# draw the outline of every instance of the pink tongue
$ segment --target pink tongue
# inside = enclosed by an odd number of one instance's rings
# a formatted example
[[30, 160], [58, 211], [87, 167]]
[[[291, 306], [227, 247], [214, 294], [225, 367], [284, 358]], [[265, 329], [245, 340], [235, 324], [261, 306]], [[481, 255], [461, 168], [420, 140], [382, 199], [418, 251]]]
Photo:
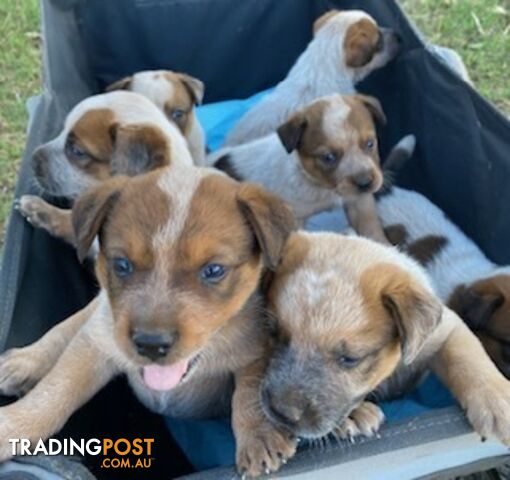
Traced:
[[175, 387], [179, 382], [186, 372], [188, 367], [188, 360], [183, 360], [172, 365], [162, 366], [155, 364], [143, 367], [143, 379], [146, 385], [151, 389], [160, 391], [169, 390]]

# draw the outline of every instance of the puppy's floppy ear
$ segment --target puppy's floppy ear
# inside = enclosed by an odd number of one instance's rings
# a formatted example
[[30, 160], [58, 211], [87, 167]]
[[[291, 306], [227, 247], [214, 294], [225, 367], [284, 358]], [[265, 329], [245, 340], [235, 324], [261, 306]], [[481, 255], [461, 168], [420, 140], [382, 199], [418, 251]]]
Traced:
[[138, 175], [163, 166], [169, 165], [171, 160], [169, 153], [170, 151], [169, 140], [161, 130], [153, 125], [143, 124], [130, 124], [126, 125], [117, 125], [111, 128], [111, 132], [114, 148], [111, 160], [111, 170], [113, 174], [118, 174], [130, 176]]
[[358, 94], [353, 97], [358, 101], [361, 102], [365, 108], [367, 108], [370, 113], [376, 122], [382, 125], [386, 125], [387, 121], [387, 118], [384, 112], [381, 104], [379, 100], [373, 96]]
[[316, 19], [313, 25], [313, 34], [316, 35], [320, 28], [321, 29], [332, 17], [341, 12], [338, 10], [330, 10], [322, 15]]
[[262, 253], [265, 266], [274, 271], [280, 262], [284, 246], [291, 232], [296, 229], [296, 223], [293, 215], [290, 209], [284, 201], [278, 197], [266, 191], [261, 187], [249, 183], [245, 183], [240, 185], [237, 197], [237, 203], [241, 212], [252, 230]]
[[105, 88], [105, 92], [109, 92], [117, 90], [128, 90], [131, 86], [132, 80], [132, 76], [128, 76], [116, 81], [109, 85]]
[[72, 210], [72, 221], [76, 242], [78, 257], [79, 261], [83, 262], [89, 251], [94, 239], [99, 232], [106, 219], [109, 212], [119, 197], [121, 189], [126, 180], [126, 177], [116, 177], [100, 185], [89, 190], [79, 197], [75, 203]]
[[305, 116], [301, 111], [293, 115], [284, 123], [278, 127], [277, 134], [287, 153], [290, 153], [296, 149], [299, 145], [307, 126], [307, 121]]
[[449, 306], [462, 318], [471, 329], [476, 330], [484, 329], [494, 313], [504, 302], [504, 298], [502, 294], [497, 292], [477, 292], [475, 288], [462, 285], [455, 290], [449, 302]]
[[198, 106], [202, 104], [205, 89], [204, 84], [201, 80], [186, 74], [182, 73], [178, 73], [177, 75], [180, 80], [181, 81], [193, 100], [193, 103]]
[[379, 34], [376, 27], [368, 23], [361, 21], [350, 26], [347, 31], [344, 42], [345, 63], [348, 67], [359, 68], [369, 63], [372, 59], [376, 51], [377, 37]]
[[427, 339], [441, 321], [443, 306], [439, 300], [426, 287], [422, 285], [407, 272], [395, 265], [386, 263], [381, 263], [365, 271], [362, 277], [362, 286], [366, 296], [372, 300], [369, 304], [380, 303], [394, 321], [401, 341], [403, 363], [407, 365], [412, 363], [417, 357]]

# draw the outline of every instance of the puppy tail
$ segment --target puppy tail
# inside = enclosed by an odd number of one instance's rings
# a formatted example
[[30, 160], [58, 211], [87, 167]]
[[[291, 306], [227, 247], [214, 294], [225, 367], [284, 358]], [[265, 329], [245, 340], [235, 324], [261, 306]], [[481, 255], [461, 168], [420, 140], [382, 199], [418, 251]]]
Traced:
[[382, 188], [377, 192], [376, 197], [379, 197], [384, 195], [390, 193], [395, 181], [395, 178], [408, 161], [413, 156], [416, 145], [416, 137], [413, 135], [407, 135], [400, 140], [392, 149], [383, 163], [383, 167], [382, 169], [384, 180]]

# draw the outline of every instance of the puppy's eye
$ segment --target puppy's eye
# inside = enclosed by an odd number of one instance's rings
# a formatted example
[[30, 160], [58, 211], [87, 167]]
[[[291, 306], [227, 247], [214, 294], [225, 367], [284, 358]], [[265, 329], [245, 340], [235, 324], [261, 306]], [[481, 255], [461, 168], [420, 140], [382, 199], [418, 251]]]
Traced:
[[225, 276], [227, 272], [227, 268], [222, 265], [215, 263], [211, 263], [206, 265], [201, 269], [200, 273], [200, 277], [203, 281], [207, 283], [214, 284], [220, 282]]
[[338, 363], [342, 368], [349, 369], [355, 368], [361, 361], [361, 359], [359, 358], [343, 355], [338, 357]]
[[78, 159], [83, 159], [87, 157], [88, 155], [86, 151], [80, 147], [75, 143], [71, 141], [66, 143], [65, 149], [67, 154]]
[[177, 122], [182, 121], [186, 114], [186, 112], [180, 109], [173, 109], [171, 112], [170, 117], [171, 115], [172, 120]]
[[338, 158], [336, 154], [332, 152], [328, 152], [324, 154], [322, 154], [319, 158], [321, 162], [321, 163], [327, 167], [332, 167], [336, 165], [338, 161]]
[[113, 269], [117, 277], [122, 278], [126, 278], [130, 276], [133, 272], [134, 268], [132, 263], [129, 259], [122, 257], [118, 257], [113, 259]]
[[375, 147], [376, 143], [375, 139], [371, 138], [367, 140], [365, 144], [365, 150], [368, 151], [373, 151]]

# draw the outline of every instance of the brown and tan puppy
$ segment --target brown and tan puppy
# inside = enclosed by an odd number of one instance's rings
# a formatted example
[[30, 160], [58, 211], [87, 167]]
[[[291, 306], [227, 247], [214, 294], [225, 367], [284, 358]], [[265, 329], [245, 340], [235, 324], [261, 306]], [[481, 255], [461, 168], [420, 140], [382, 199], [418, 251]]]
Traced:
[[[90, 97], [77, 104], [67, 116], [63, 129], [56, 138], [41, 146], [34, 152], [32, 161], [36, 180], [45, 192], [53, 196], [64, 197], [72, 200], [88, 188], [117, 175], [137, 175], [173, 163], [192, 165], [193, 161], [182, 134], [151, 101], [138, 94], [120, 91]], [[37, 196], [25, 195], [15, 202], [15, 207], [34, 227], [46, 229], [50, 234], [62, 238], [71, 244], [75, 244], [69, 211], [56, 208]]]
[[362, 95], [330, 95], [316, 100], [294, 114], [277, 128], [277, 132], [241, 145], [223, 148], [207, 157], [207, 163], [225, 171], [235, 178], [259, 183], [269, 190], [281, 196], [290, 204], [297, 219], [301, 224], [313, 214], [340, 206], [345, 210], [351, 226], [360, 234], [381, 242], [387, 243], [375, 207], [373, 193], [380, 189], [383, 179], [381, 171], [375, 123], [385, 124], [386, 118], [379, 101], [373, 97]]
[[[8, 438], [46, 439], [63, 426], [71, 414], [116, 375], [123, 373], [141, 401], [154, 411], [177, 417], [206, 417], [228, 413], [235, 382], [235, 395], [242, 398], [252, 381], [253, 362], [266, 356], [259, 280], [264, 269], [276, 269], [286, 240], [294, 224], [290, 211], [282, 201], [254, 185], [239, 183], [211, 169], [189, 167], [174, 163], [169, 167], [133, 178], [117, 177], [94, 188], [78, 199], [72, 211], [79, 256], [83, 258], [99, 231], [100, 248], [95, 269], [101, 286], [99, 296], [83, 311], [56, 327], [33, 346], [8, 352], [0, 360], [0, 391], [12, 394], [21, 391], [46, 371], [46, 375], [21, 400], [0, 409], [0, 459], [12, 456]], [[260, 411], [258, 415], [233, 407], [233, 422], [237, 425], [251, 424], [249, 433], [238, 427], [239, 469], [258, 475], [266, 469], [276, 469], [295, 450], [295, 440], [273, 427]], [[64, 350], [53, 366], [54, 350]]]
[[433, 292], [426, 274], [413, 260], [396, 250], [365, 239], [324, 233], [310, 234], [298, 232], [292, 235], [287, 243], [282, 262], [275, 275], [269, 291], [269, 307], [273, 321], [274, 352], [259, 391], [263, 409], [272, 422], [297, 436], [308, 438], [322, 437], [334, 431], [349, 418], [356, 425], [377, 428], [380, 421], [372, 404], [367, 405], [366, 398], [384, 399], [400, 395], [428, 369], [434, 370], [456, 397], [474, 428], [483, 437], [495, 437], [506, 444], [510, 444], [510, 384], [496, 368], [475, 336], [455, 313], [442, 305]]
[[168, 119], [177, 126], [186, 139], [190, 151], [196, 165], [204, 165], [205, 155], [205, 137], [204, 132], [195, 114], [195, 107], [202, 104], [204, 93], [204, 83], [189, 75], [168, 70], [152, 70], [137, 73], [119, 80], [107, 87], [106, 91], [121, 90], [128, 90], [143, 95], [153, 102], [160, 110], [164, 112]]

